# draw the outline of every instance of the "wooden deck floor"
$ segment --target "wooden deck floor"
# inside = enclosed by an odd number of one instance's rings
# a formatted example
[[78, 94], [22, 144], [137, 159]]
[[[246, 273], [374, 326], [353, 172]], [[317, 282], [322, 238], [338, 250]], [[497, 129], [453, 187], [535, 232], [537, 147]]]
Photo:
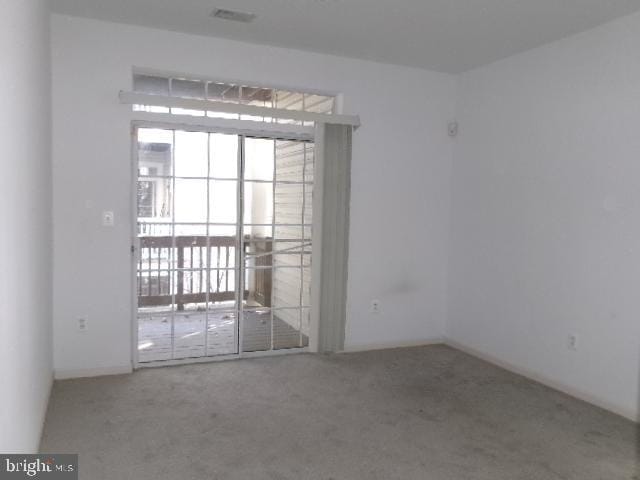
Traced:
[[[138, 354], [140, 363], [176, 359], [180, 359], [233, 354], [237, 353], [237, 323], [234, 312], [209, 312], [208, 316], [203, 312], [181, 312], [175, 314], [172, 329], [171, 314], [160, 313], [138, 318]], [[271, 330], [270, 314], [266, 312], [244, 312], [243, 352], [271, 350]], [[274, 316], [273, 333], [274, 349], [287, 349], [301, 346], [300, 331]], [[303, 334], [302, 341], [306, 343], [307, 339]]]

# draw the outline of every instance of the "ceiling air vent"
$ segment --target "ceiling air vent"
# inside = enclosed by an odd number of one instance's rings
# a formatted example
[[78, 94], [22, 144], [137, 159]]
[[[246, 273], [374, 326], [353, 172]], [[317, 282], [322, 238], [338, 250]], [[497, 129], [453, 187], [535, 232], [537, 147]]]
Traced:
[[233, 21], [245, 23], [250, 23], [256, 18], [256, 14], [217, 8], [212, 12], [211, 16], [217, 18]]

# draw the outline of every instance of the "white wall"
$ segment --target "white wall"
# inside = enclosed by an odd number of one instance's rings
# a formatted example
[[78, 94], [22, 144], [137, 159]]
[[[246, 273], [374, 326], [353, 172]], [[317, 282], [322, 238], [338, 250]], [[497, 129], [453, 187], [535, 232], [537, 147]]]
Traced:
[[0, 403], [0, 452], [37, 452], [52, 379], [51, 318], [51, 173], [50, 150], [50, 82], [49, 19], [46, 0], [0, 0], [0, 91], [3, 97], [0, 112], [0, 143], [2, 150], [0, 157], [0, 266]]
[[[640, 15], [634, 15], [564, 40], [462, 75], [459, 82], [459, 108], [460, 135], [454, 148], [451, 258], [448, 337], [467, 348], [632, 418], [637, 414], [640, 323], [640, 144]], [[578, 351], [567, 350], [567, 337], [574, 332], [579, 336]]]
[[[308, 53], [61, 16], [53, 16], [55, 287], [54, 291], [55, 369], [62, 375], [126, 368], [130, 363], [131, 314], [130, 219], [131, 162], [129, 129], [131, 114], [128, 107], [117, 104], [117, 91], [130, 88], [132, 65], [268, 84], [314, 89], [344, 94], [344, 112], [360, 114], [363, 126], [355, 134], [353, 165], [351, 247], [348, 298], [347, 348], [420, 342], [443, 337], [446, 312], [446, 271], [452, 144], [446, 133], [446, 122], [454, 115], [455, 77], [420, 70]], [[109, 230], [100, 226], [100, 211], [107, 209], [115, 210], [117, 226]], [[88, 314], [89, 330], [81, 334], [75, 331], [75, 318]], [[371, 316], [368, 305], [373, 298], [381, 300], [381, 314]]]

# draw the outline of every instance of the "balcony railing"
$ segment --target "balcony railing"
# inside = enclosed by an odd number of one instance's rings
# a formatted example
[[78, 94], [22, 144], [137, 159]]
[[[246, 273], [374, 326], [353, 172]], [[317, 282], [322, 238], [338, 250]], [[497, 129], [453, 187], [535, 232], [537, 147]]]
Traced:
[[[138, 307], [154, 307], [167, 306], [175, 303], [178, 310], [184, 310], [185, 304], [203, 304], [207, 302], [221, 302], [236, 300], [237, 267], [236, 262], [236, 237], [226, 236], [144, 236], [139, 238], [140, 244], [140, 256], [137, 273]], [[245, 287], [243, 293], [243, 300], [251, 299], [258, 304], [268, 307], [271, 301], [272, 273], [270, 268], [255, 269], [253, 275], [246, 275]], [[271, 251], [271, 239], [265, 239], [252, 243], [252, 253], [258, 253], [254, 265], [260, 267], [268, 267], [272, 265], [271, 255], [263, 255]], [[249, 251], [249, 244], [245, 242], [245, 252]]]

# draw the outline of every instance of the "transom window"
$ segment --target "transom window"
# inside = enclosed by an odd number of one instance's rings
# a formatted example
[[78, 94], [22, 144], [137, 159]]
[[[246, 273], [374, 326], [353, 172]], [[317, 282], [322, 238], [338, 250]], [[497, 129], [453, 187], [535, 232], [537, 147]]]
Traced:
[[[134, 73], [133, 78], [134, 92], [166, 97], [205, 100], [278, 109], [283, 109], [326, 114], [335, 113], [336, 96], [274, 88], [236, 83], [221, 82], [182, 76], [178, 77], [153, 75], [145, 73]], [[167, 113], [179, 115], [206, 116], [220, 118], [302, 124], [302, 122], [296, 121], [221, 112], [210, 110], [205, 111], [163, 106], [160, 98], [157, 105], [134, 105], [134, 111], [142, 111], [158, 113]]]

